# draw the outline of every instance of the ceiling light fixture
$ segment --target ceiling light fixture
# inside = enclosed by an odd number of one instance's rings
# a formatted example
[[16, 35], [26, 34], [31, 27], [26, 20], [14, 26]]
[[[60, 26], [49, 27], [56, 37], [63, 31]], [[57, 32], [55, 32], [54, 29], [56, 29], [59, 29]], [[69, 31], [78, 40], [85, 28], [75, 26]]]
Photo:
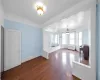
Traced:
[[68, 24], [67, 27], [66, 34], [69, 34], [70, 33], [68, 28]]
[[43, 15], [46, 10], [46, 6], [41, 2], [37, 2], [35, 5], [35, 9], [36, 9], [38, 14], [41, 15]]

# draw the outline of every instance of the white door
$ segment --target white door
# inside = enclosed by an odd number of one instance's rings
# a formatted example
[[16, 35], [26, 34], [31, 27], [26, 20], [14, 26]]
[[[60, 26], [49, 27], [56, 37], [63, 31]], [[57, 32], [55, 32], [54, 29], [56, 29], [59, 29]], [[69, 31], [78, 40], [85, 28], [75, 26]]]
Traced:
[[16, 30], [12, 30], [6, 29], [4, 33], [4, 69], [5, 71], [9, 69], [13, 68], [21, 64], [21, 32]]

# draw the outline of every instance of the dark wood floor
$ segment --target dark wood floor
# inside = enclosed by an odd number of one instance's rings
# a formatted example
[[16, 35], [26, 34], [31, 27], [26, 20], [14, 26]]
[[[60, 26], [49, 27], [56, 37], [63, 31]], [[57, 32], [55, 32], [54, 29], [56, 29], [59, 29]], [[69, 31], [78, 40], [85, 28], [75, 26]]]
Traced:
[[51, 53], [49, 57], [49, 60], [44, 59], [46, 58], [41, 57], [41, 56], [29, 61], [24, 63], [21, 65], [17, 67], [7, 71], [2, 74], [2, 80], [80, 80], [72, 76], [72, 67], [73, 55], [77, 54], [76, 52], [72, 51], [71, 52], [68, 50], [58, 50], [58, 51]]

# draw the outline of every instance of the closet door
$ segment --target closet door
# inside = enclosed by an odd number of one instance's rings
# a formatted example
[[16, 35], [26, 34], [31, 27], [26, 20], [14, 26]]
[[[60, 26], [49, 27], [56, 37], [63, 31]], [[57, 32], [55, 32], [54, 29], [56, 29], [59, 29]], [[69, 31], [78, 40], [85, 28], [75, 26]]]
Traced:
[[13, 68], [21, 64], [21, 32], [20, 32], [16, 30], [10, 30], [6, 29], [4, 35], [4, 69], [5, 71], [9, 69]]

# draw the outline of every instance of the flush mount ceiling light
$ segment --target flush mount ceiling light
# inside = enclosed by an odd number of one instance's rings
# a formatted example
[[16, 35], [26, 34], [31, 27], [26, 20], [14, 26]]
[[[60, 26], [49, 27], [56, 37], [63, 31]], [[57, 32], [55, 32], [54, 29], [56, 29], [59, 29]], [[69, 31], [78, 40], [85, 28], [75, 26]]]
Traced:
[[46, 10], [46, 6], [41, 2], [37, 2], [35, 5], [35, 8], [37, 12], [39, 15], [43, 15]]
[[66, 34], [69, 34], [68, 24], [67, 27]]

